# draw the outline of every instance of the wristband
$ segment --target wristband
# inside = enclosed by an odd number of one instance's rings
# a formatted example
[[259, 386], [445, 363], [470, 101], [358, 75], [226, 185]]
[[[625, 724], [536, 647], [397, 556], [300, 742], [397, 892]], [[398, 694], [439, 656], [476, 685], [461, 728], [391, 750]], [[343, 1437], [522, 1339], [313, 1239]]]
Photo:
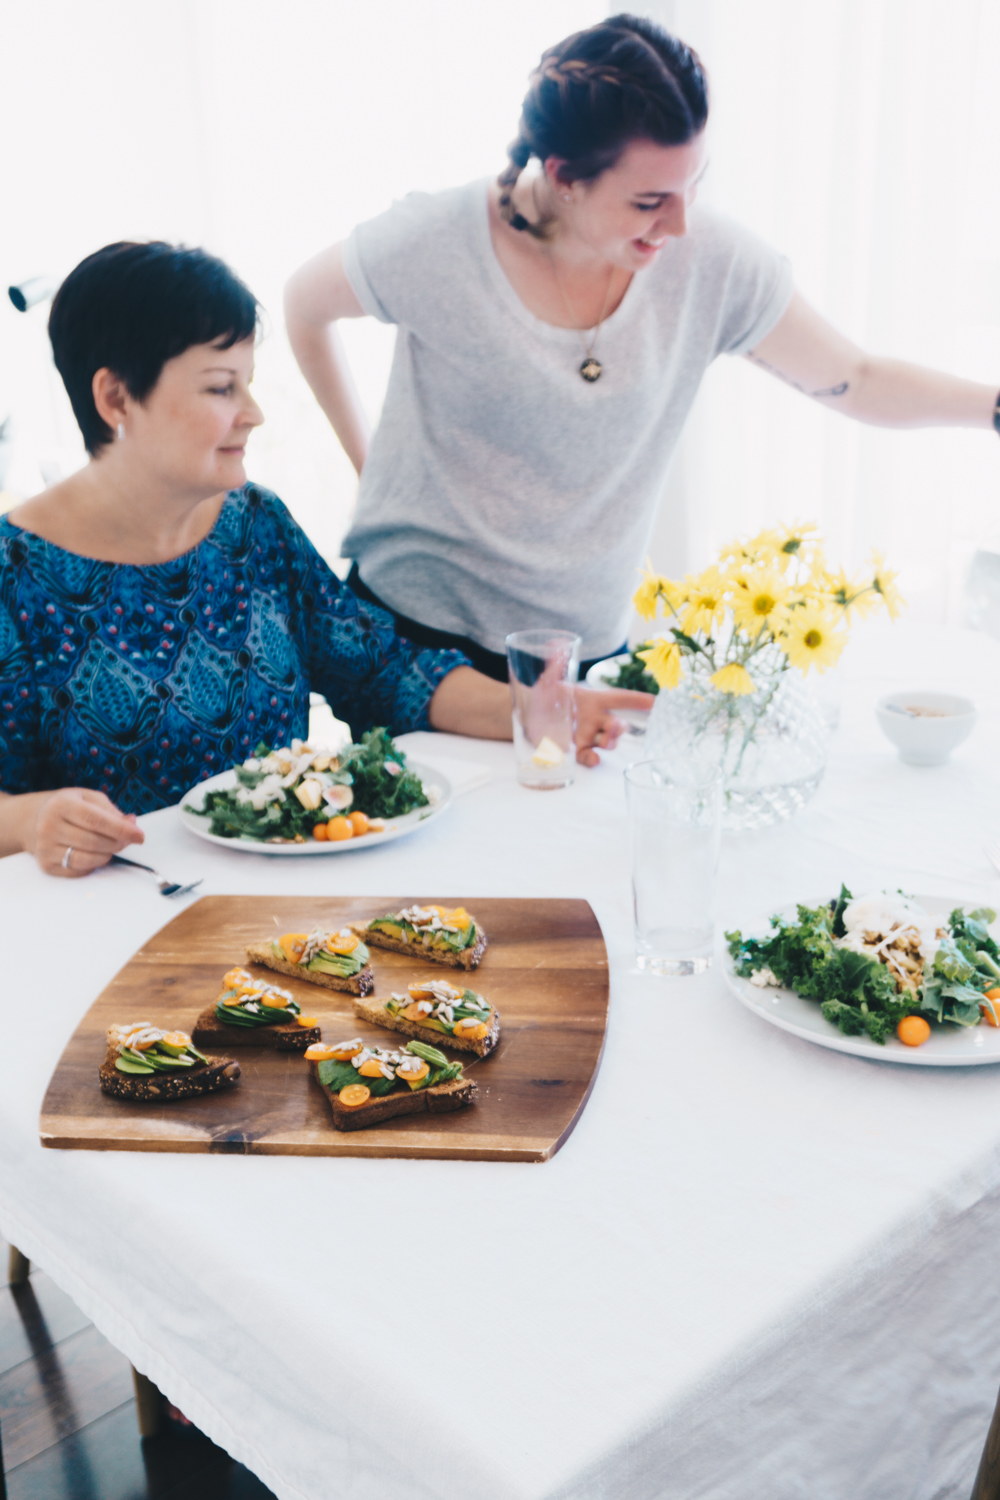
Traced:
[[993, 410], [992, 417], [993, 426], [996, 432], [1000, 435], [1000, 393], [998, 393], [996, 403]]

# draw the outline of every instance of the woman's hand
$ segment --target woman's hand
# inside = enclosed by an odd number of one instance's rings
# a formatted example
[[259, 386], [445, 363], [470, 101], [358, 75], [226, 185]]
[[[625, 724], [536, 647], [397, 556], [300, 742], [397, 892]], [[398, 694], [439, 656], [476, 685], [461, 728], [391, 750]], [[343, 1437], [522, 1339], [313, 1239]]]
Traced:
[[[20, 846], [34, 855], [41, 868], [51, 875], [78, 878], [107, 863], [111, 856], [132, 844], [142, 844], [144, 833], [137, 826], [133, 815], [123, 815], [103, 792], [80, 788], [65, 788], [54, 792], [4, 798], [3, 813], [23, 818]], [[65, 864], [67, 848], [73, 852]]]
[[650, 710], [655, 700], [654, 695], [623, 689], [598, 690], [578, 685], [575, 693], [577, 721], [576, 744], [576, 758], [581, 765], [592, 767], [600, 763], [596, 748], [613, 750], [626, 726], [615, 716], [614, 709]]

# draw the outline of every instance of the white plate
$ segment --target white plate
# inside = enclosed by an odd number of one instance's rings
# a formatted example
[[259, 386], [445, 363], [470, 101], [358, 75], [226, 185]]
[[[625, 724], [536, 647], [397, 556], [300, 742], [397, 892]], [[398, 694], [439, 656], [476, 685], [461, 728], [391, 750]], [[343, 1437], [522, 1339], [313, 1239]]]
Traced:
[[197, 836], [217, 845], [231, 850], [282, 856], [325, 856], [376, 847], [413, 833], [425, 823], [440, 816], [452, 799], [452, 786], [443, 774], [424, 765], [408, 760], [406, 768], [414, 772], [427, 787], [437, 787], [441, 795], [431, 806], [416, 809], [404, 816], [388, 820], [385, 832], [334, 842], [318, 841], [311, 838], [305, 843], [274, 843], [261, 840], [224, 837], [210, 833], [210, 818], [199, 811], [204, 805], [204, 794], [211, 790], [225, 790], [238, 785], [234, 768], [199, 783], [183, 795], [180, 805], [182, 824]]
[[[919, 1048], [906, 1047], [894, 1034], [881, 1046], [867, 1036], [847, 1037], [823, 1018], [818, 1002], [804, 999], [784, 988], [759, 988], [734, 973], [734, 962], [727, 950], [723, 953], [723, 972], [731, 989], [748, 1009], [772, 1024], [803, 1039], [831, 1049], [884, 1062], [916, 1066], [972, 1066], [1000, 1062], [1000, 1029], [982, 1024], [975, 1027], [933, 1027], [931, 1037]], [[944, 918], [959, 905], [974, 910], [977, 903], [916, 895], [914, 899], [936, 918]], [[741, 928], [744, 936], [762, 937], [771, 931], [769, 918], [755, 919]], [[779, 913], [787, 919], [795, 919], [794, 906]], [[799, 904], [819, 906], [823, 899]]]

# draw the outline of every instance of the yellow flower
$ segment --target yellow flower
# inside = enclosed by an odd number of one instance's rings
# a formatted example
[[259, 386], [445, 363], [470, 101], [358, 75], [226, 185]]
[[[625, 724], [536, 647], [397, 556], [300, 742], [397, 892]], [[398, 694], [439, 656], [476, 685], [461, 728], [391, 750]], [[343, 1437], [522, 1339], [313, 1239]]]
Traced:
[[746, 695], [755, 693], [755, 686], [752, 678], [744, 666], [737, 663], [729, 663], [721, 668], [712, 675], [709, 680], [719, 691], [733, 695]]
[[669, 579], [646, 568], [643, 572], [642, 581], [633, 597], [633, 605], [643, 619], [653, 619], [656, 615], [659, 598], [664, 599], [670, 609], [674, 609], [679, 600], [680, 592], [678, 586]]
[[710, 635], [714, 623], [721, 621], [724, 615], [724, 597], [726, 586], [717, 568], [711, 567], [696, 577], [688, 576], [685, 580], [685, 591], [686, 605], [682, 618], [683, 630], [690, 635], [700, 631]]
[[884, 554], [876, 551], [872, 555], [871, 563], [874, 571], [872, 586], [877, 594], [881, 596], [891, 619], [895, 620], [906, 605], [895, 583], [898, 573], [887, 569], [884, 563]]
[[810, 602], [787, 614], [779, 642], [791, 664], [806, 674], [812, 666], [821, 672], [836, 663], [846, 642], [846, 633], [835, 631], [836, 618], [831, 610], [818, 602]]
[[843, 608], [848, 618], [853, 616], [865, 618], [878, 604], [878, 596], [872, 583], [863, 583], [857, 578], [852, 579], [842, 567], [836, 575], [827, 575], [826, 593], [833, 604]]
[[671, 689], [677, 686], [682, 674], [680, 648], [675, 641], [661, 637], [647, 650], [640, 650], [635, 654], [646, 663], [647, 668], [656, 681], [660, 689]]
[[649, 569], [644, 569], [642, 575], [642, 581], [633, 597], [633, 603], [636, 610], [643, 619], [651, 619], [656, 616], [659, 596], [659, 577]]
[[755, 576], [751, 575], [740, 579], [732, 600], [732, 609], [737, 626], [754, 636], [758, 635], [762, 626], [771, 626], [788, 595], [788, 589], [777, 572], [768, 571]]

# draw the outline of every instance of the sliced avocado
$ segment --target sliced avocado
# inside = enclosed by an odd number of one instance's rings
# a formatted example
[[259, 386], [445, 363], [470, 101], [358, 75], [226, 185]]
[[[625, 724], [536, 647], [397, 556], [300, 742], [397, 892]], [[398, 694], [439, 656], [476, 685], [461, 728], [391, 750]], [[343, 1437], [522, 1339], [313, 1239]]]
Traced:
[[363, 966], [362, 962], [357, 959], [353, 953], [349, 955], [335, 955], [325, 953], [316, 955], [305, 968], [313, 971], [330, 972], [342, 977], [347, 977], [360, 971]]
[[375, 919], [369, 923], [370, 927], [382, 932], [398, 941], [403, 941], [404, 929], [402, 925], [387, 918]]
[[130, 1060], [120, 1056], [115, 1061], [115, 1068], [127, 1074], [151, 1075], [156, 1071], [153, 1067], [142, 1064], [135, 1063]]

